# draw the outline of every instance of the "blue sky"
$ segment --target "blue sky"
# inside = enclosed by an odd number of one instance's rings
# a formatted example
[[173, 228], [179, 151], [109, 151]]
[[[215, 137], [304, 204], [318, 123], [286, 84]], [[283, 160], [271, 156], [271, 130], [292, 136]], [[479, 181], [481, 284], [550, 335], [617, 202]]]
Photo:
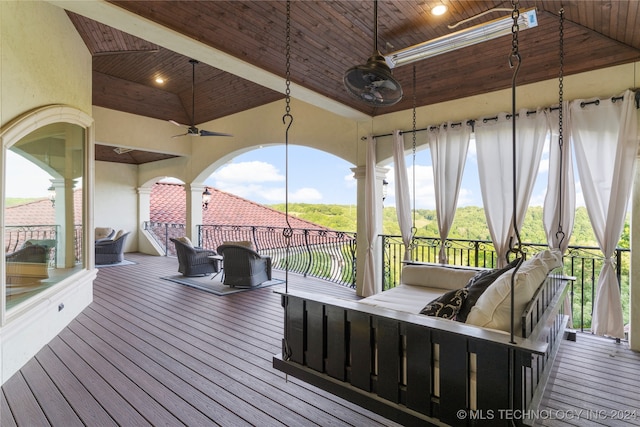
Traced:
[[[350, 169], [353, 165], [333, 155], [309, 148], [289, 145], [289, 201], [294, 202], [349, 205], [356, 203], [356, 182]], [[205, 183], [214, 187], [263, 204], [283, 203], [285, 191], [285, 146], [272, 146], [251, 151], [240, 155], [214, 173]], [[425, 148], [416, 152], [416, 208], [435, 209], [435, 202], [430, 152]], [[483, 206], [479, 188], [475, 144], [472, 138], [467, 159], [458, 206]], [[530, 205], [535, 206], [542, 206], [546, 190], [548, 163], [548, 148], [545, 148]], [[395, 204], [393, 185], [394, 177], [391, 163], [387, 179], [390, 183], [385, 206], [391, 206]], [[412, 156], [408, 155], [406, 159], [411, 190], [413, 187]], [[580, 192], [578, 198], [578, 205], [584, 205]]]
[[[306, 203], [356, 205], [356, 182], [350, 169], [354, 166], [331, 154], [305, 147], [289, 145], [289, 201]], [[262, 204], [285, 203], [285, 147], [281, 145], [256, 149], [238, 156], [215, 172], [205, 183], [219, 189]], [[9, 151], [7, 166], [13, 179], [7, 186], [7, 197], [47, 197], [50, 184], [48, 175], [27, 161]], [[426, 148], [416, 152], [416, 196], [415, 203], [417, 208], [434, 209], [435, 203], [430, 151]], [[458, 206], [483, 206], [478, 183], [475, 144], [472, 138], [467, 159]], [[545, 148], [530, 205], [542, 206], [546, 189], [549, 150]], [[393, 206], [395, 202], [393, 184], [393, 170], [389, 170], [386, 179], [390, 182], [385, 206]], [[412, 156], [408, 155], [406, 160], [411, 189], [412, 171]], [[584, 206], [580, 186], [577, 182], [577, 206]]]

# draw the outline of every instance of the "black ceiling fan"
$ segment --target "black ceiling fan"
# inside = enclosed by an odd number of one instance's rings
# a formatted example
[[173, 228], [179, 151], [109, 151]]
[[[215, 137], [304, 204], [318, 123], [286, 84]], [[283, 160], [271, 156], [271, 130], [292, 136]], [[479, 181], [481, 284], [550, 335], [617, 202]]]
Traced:
[[364, 65], [358, 65], [351, 68], [345, 73], [343, 78], [344, 84], [349, 93], [368, 104], [375, 106], [387, 106], [394, 105], [402, 99], [403, 93], [400, 83], [393, 76], [390, 68], [378, 49], [377, 40], [377, 0], [374, 0], [374, 50], [372, 54]]
[[192, 65], [192, 109], [191, 124], [187, 125], [181, 124], [173, 120], [168, 120], [175, 125], [187, 128], [187, 132], [183, 134], [174, 135], [172, 138], [184, 136], [234, 136], [226, 133], [215, 132], [204, 130], [199, 130], [195, 125], [195, 65], [200, 62], [194, 59], [190, 59], [189, 61]]

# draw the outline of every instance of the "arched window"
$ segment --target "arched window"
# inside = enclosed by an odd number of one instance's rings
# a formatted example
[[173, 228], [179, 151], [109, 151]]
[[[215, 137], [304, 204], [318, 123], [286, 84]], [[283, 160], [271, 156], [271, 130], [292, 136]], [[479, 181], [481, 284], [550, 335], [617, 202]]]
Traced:
[[4, 209], [3, 220], [4, 266], [3, 291], [5, 295], [7, 312], [54, 288], [64, 280], [85, 267], [87, 259], [84, 241], [87, 206], [86, 179], [88, 143], [92, 120], [89, 116], [73, 108], [61, 106], [44, 107], [28, 114], [3, 129], [2, 134], [4, 165], [3, 175]]

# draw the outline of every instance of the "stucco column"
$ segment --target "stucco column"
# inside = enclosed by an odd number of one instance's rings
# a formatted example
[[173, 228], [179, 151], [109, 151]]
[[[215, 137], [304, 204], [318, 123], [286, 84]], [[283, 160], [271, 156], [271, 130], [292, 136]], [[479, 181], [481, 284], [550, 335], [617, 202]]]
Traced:
[[197, 225], [202, 225], [202, 221], [203, 217], [202, 212], [202, 194], [205, 188], [204, 184], [185, 184], [186, 200], [186, 236], [190, 238], [193, 243], [199, 245]]
[[[142, 229], [145, 222], [150, 222], [150, 216], [151, 206], [150, 208], [152, 187], [137, 187], [137, 199], [138, 223]], [[138, 250], [143, 253], [158, 255], [164, 255], [164, 250], [162, 252], [151, 243], [143, 231], [138, 234]]]
[[629, 347], [635, 351], [640, 351], [640, 251], [640, 168], [636, 168], [631, 204], [630, 244], [631, 248], [630, 259], [630, 303], [629, 305], [630, 317]]
[[[364, 275], [363, 274], [366, 255], [366, 249], [368, 244], [366, 238], [367, 234], [366, 229], [367, 228], [365, 211], [366, 201], [365, 181], [366, 171], [366, 166], [360, 166], [351, 169], [357, 182], [357, 224], [356, 255], [356, 291], [357, 295], [362, 295]], [[389, 169], [381, 167], [376, 167], [376, 194], [380, 196], [376, 202], [376, 209], [379, 211], [377, 216], [378, 220], [377, 229], [382, 233], [382, 221], [383, 217], [382, 212], [383, 205], [382, 194], [382, 189], [383, 181]], [[378, 237], [374, 243], [374, 247], [376, 255], [375, 281], [376, 289], [382, 291], [382, 251], [381, 242]]]

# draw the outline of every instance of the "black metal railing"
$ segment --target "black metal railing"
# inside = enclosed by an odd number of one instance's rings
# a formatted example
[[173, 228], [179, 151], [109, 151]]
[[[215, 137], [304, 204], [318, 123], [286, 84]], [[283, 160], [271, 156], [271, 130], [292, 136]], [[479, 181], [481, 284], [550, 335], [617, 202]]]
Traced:
[[[584, 246], [570, 246], [564, 256], [564, 274], [577, 278], [571, 284], [570, 293], [572, 305], [573, 328], [588, 332], [591, 326], [591, 319], [596, 291], [598, 276], [604, 262], [604, 258], [599, 248]], [[451, 239], [444, 242], [449, 264], [466, 266], [495, 268], [497, 261], [495, 249], [491, 241], [459, 239]], [[400, 275], [405, 249], [400, 236], [381, 235], [383, 251], [383, 290], [394, 287], [400, 282]], [[614, 254], [618, 283], [620, 287], [623, 312], [627, 317], [630, 300], [629, 287], [630, 249], [617, 247]], [[411, 253], [411, 261], [437, 263], [442, 239], [430, 237], [415, 237]], [[547, 244], [531, 243], [523, 243], [522, 248], [525, 259], [547, 248]]]
[[[307, 276], [316, 277], [355, 288], [356, 278], [356, 234], [318, 229], [293, 229], [287, 256], [287, 244], [283, 234], [284, 229], [275, 227], [199, 225], [197, 245], [214, 250], [225, 241], [250, 241], [260, 254], [271, 256], [274, 269], [286, 269]], [[570, 293], [572, 304], [573, 327], [582, 331], [590, 330], [598, 277], [604, 261], [601, 251], [597, 247], [579, 246], [570, 246], [564, 256], [564, 274], [577, 278], [571, 284]], [[447, 239], [444, 245], [449, 264], [476, 267], [495, 268], [497, 261], [495, 249], [491, 241], [460, 239]], [[405, 250], [400, 236], [381, 235], [383, 255], [383, 289], [389, 289], [399, 284], [401, 268]], [[185, 224], [149, 223], [143, 225], [168, 255], [175, 256], [175, 248], [167, 243], [170, 237], [180, 237], [185, 235]], [[615, 252], [616, 270], [624, 313], [628, 316], [629, 300], [629, 279], [630, 249], [617, 248]], [[442, 239], [431, 237], [416, 237], [411, 252], [411, 261], [437, 263]], [[525, 259], [547, 248], [547, 244], [535, 243], [522, 243], [522, 249]]]
[[[198, 226], [199, 242], [202, 247], [214, 249], [225, 242], [236, 241], [250, 241], [259, 254], [271, 257], [273, 269], [287, 270], [307, 276], [320, 278], [346, 286], [355, 287], [355, 274], [356, 240], [355, 233], [350, 233], [321, 229], [289, 229], [274, 227], [251, 226], [202, 225]], [[291, 232], [289, 238], [285, 238], [285, 231]]]
[[[57, 264], [57, 245], [60, 225], [42, 224], [44, 225], [9, 225], [5, 226], [5, 253], [8, 254], [16, 251], [22, 248], [25, 242], [32, 240], [46, 240], [56, 242], [50, 249], [49, 258], [49, 265], [54, 268]], [[74, 245], [75, 261], [80, 263], [82, 251], [83, 230], [81, 225], [74, 225]]]
[[165, 256], [176, 256], [175, 246], [169, 243], [171, 238], [184, 237], [186, 227], [184, 223], [171, 223], [151, 222], [147, 221], [143, 223], [143, 229], [148, 232], [154, 240], [162, 249]]

